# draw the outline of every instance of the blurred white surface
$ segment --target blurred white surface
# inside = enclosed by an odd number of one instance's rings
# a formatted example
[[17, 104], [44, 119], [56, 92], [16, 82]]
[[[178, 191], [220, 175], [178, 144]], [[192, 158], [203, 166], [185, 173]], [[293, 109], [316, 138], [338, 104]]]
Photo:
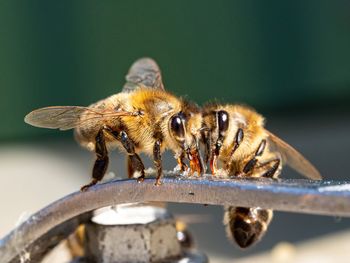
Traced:
[[271, 251], [254, 256], [248, 257], [247, 258], [235, 261], [235, 263], [263, 263], [267, 262], [276, 263], [292, 263], [296, 262], [301, 263], [331, 263], [335, 262], [340, 263], [344, 263], [349, 262], [350, 256], [350, 252], [349, 248], [350, 242], [350, 230], [330, 235], [316, 239], [300, 243], [295, 245], [288, 243], [278, 243]]
[[86, 160], [86, 164], [78, 163], [71, 157], [75, 155], [67, 147], [67, 154], [54, 150], [36, 145], [9, 145], [0, 148], [0, 152], [1, 182], [0, 187], [1, 213], [0, 236], [4, 236], [21, 221], [25, 220], [26, 217], [54, 201], [76, 190], [90, 179], [88, 174], [85, 179], [82, 175], [87, 173], [90, 165], [86, 165], [89, 160]]

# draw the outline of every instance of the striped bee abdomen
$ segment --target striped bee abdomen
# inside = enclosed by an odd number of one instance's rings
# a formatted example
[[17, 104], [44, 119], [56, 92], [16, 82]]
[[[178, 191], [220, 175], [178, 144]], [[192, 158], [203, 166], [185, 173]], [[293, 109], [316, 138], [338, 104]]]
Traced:
[[246, 248], [254, 244], [262, 238], [265, 233], [270, 222], [273, 216], [272, 210], [264, 209], [258, 207], [254, 208], [236, 207], [225, 207], [224, 223], [226, 227], [226, 231], [229, 238], [234, 241], [242, 248]]

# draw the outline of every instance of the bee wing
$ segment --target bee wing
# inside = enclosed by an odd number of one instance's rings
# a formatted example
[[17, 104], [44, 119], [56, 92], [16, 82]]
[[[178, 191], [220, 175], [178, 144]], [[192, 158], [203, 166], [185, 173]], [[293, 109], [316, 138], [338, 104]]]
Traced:
[[126, 76], [126, 83], [123, 88], [123, 92], [130, 92], [142, 87], [164, 90], [164, 86], [162, 80], [161, 72], [158, 65], [153, 59], [149, 58], [141, 58], [133, 63], [129, 70], [128, 74]]
[[314, 180], [321, 180], [322, 178], [319, 172], [304, 156], [291, 146], [287, 143], [275, 135], [268, 131], [266, 131], [268, 135], [268, 139], [272, 147], [279, 152], [282, 156], [283, 161], [292, 168], [304, 176]]
[[[133, 113], [120, 111], [108, 110], [103, 111], [91, 108], [86, 107], [74, 106], [52, 106], [35, 110], [26, 115], [24, 121], [29, 124], [36, 127], [47, 128], [54, 129], [67, 130], [74, 128], [87, 123], [93, 120], [100, 120], [104, 118], [111, 118], [119, 116], [133, 115]], [[83, 119], [80, 118], [83, 113], [87, 113], [87, 116]]]

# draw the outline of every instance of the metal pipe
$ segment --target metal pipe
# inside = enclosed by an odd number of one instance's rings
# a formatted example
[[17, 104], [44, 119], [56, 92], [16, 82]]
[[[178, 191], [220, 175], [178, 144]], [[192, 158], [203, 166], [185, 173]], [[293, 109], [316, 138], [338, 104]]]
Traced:
[[240, 178], [236, 179], [216, 179], [209, 175], [205, 175], [200, 178], [189, 179], [177, 178], [164, 178], [160, 187], [154, 186], [154, 179], [147, 179], [142, 183], [138, 183], [134, 180], [117, 180], [93, 186], [87, 192], [75, 192], [55, 202], [33, 215], [25, 222], [6, 236], [0, 242], [0, 257], [3, 262], [8, 262], [20, 253], [25, 251], [27, 247], [51, 229], [60, 224], [83, 213], [105, 206], [124, 203], [136, 202], [155, 201], [220, 205], [227, 205], [268, 208], [283, 211], [339, 216], [350, 216], [350, 182], [327, 181], [291, 180], [281, 179], [277, 180]]

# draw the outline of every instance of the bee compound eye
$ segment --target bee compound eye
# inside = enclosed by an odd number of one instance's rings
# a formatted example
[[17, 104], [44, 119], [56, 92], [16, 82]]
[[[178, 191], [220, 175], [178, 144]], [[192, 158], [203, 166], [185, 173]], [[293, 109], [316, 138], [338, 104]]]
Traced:
[[219, 132], [222, 133], [226, 131], [227, 131], [229, 124], [229, 116], [227, 112], [225, 111], [219, 111], [217, 112], [218, 126]]
[[170, 127], [173, 134], [177, 139], [183, 139], [185, 135], [184, 124], [183, 126], [183, 121], [180, 116], [176, 115], [172, 117], [170, 123]]

